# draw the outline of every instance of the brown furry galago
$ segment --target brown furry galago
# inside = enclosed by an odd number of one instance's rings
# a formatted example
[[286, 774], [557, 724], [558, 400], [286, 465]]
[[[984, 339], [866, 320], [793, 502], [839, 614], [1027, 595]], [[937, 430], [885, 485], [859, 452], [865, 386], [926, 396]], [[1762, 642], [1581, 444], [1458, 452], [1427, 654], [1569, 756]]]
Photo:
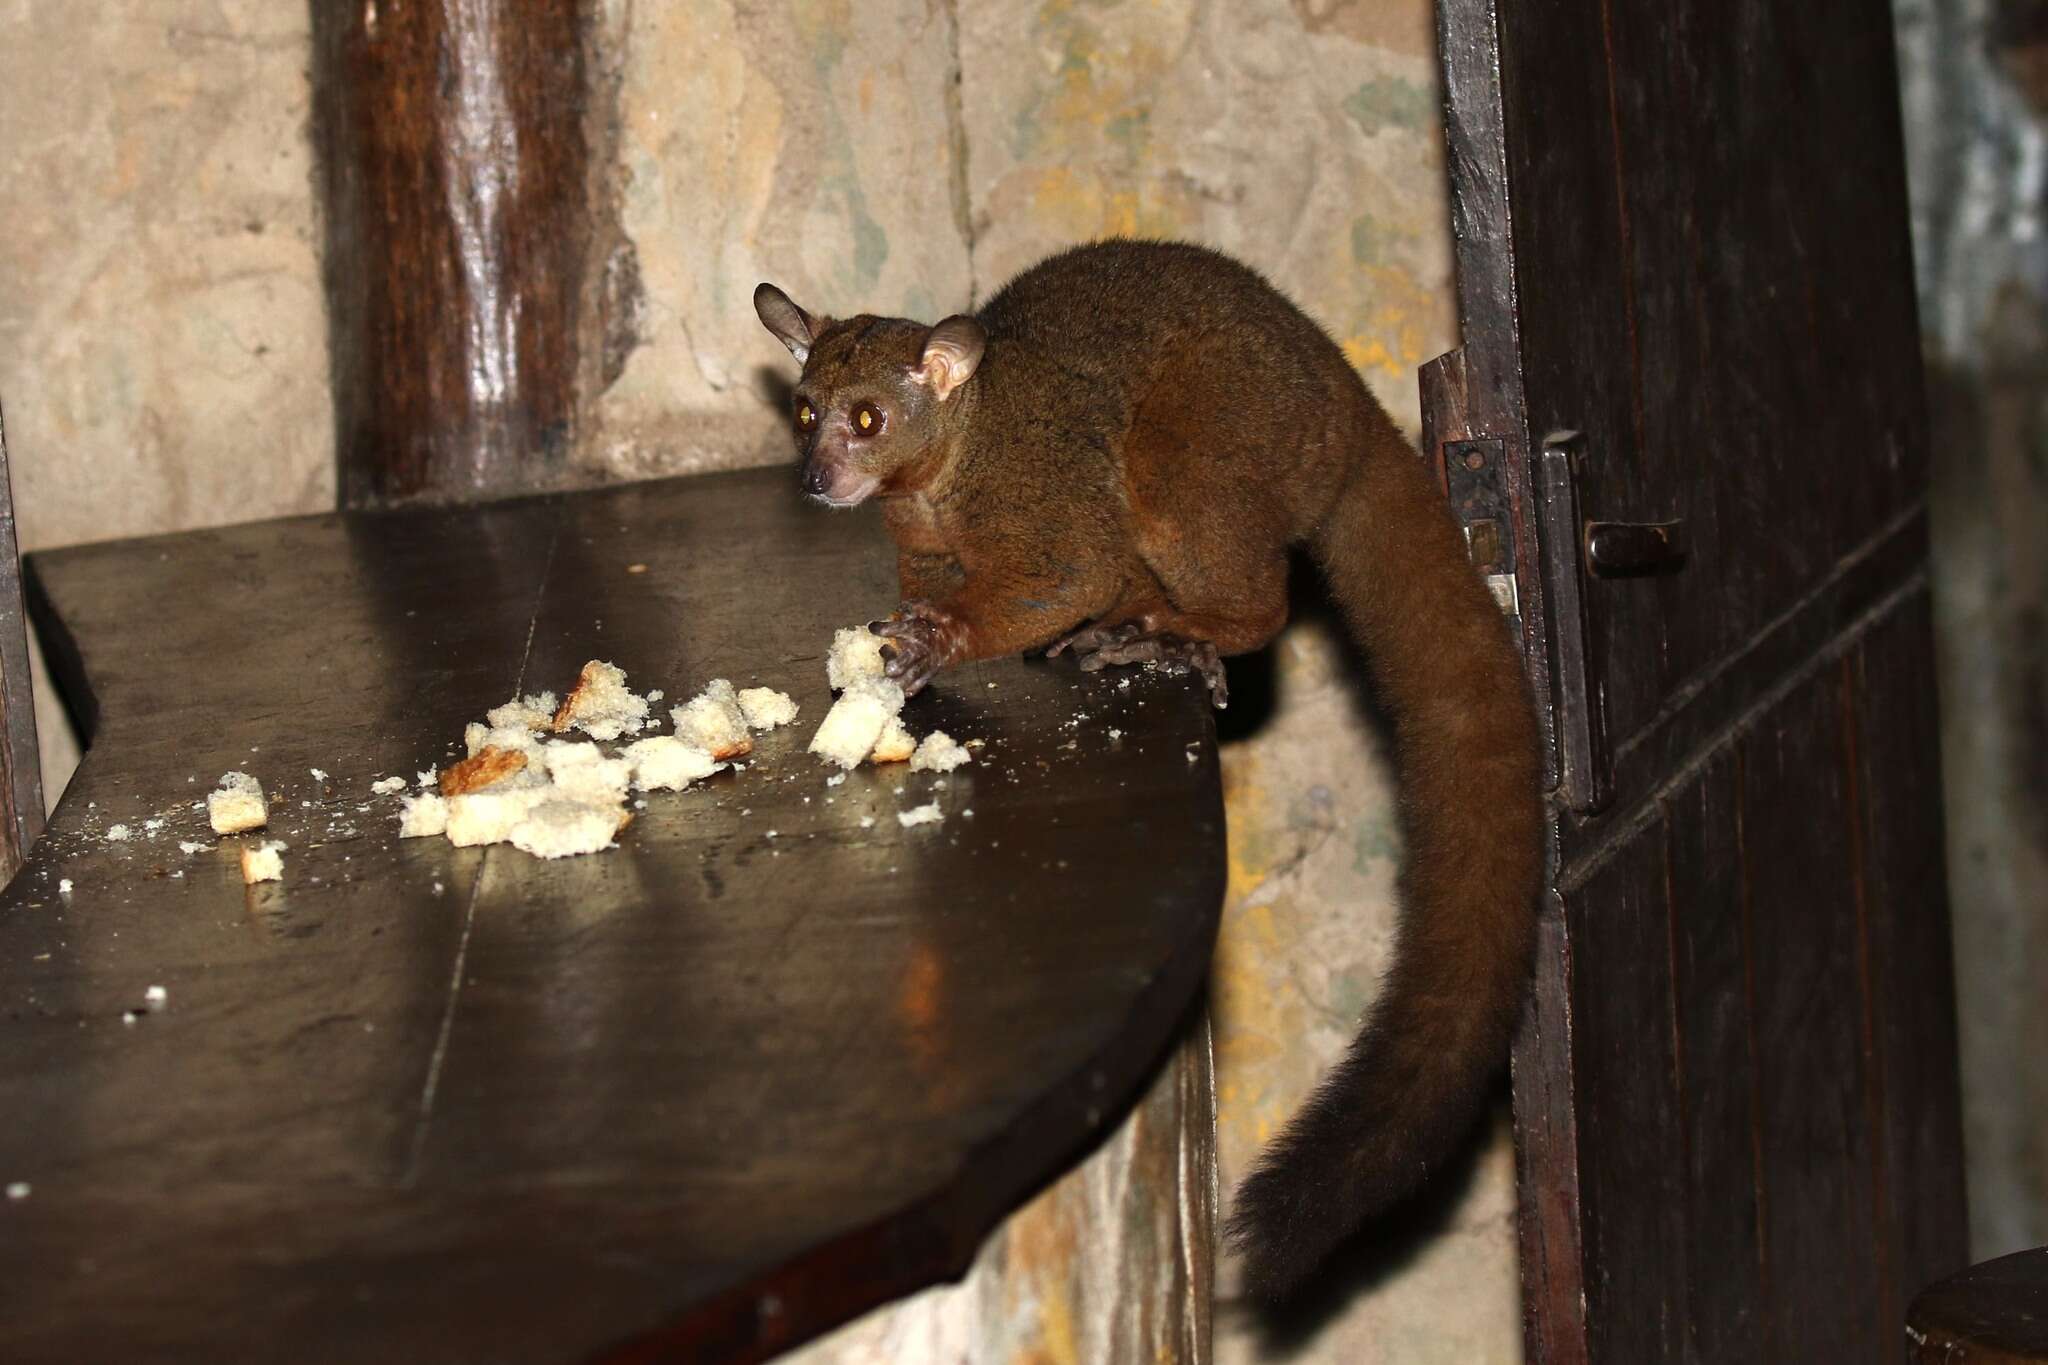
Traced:
[[1285, 623], [1289, 547], [1307, 545], [1360, 642], [1394, 730], [1406, 843], [1396, 955], [1360, 1034], [1238, 1191], [1229, 1227], [1254, 1295], [1282, 1299], [1367, 1220], [1413, 1191], [1472, 1127], [1503, 1062], [1532, 959], [1543, 828], [1537, 735], [1523, 672], [1501, 615], [1472, 567], [1441, 491], [1329, 336], [1250, 268], [1195, 245], [1117, 240], [1068, 249], [1021, 273], [976, 313], [927, 324], [877, 316], [814, 318], [769, 283], [754, 295], [759, 317], [802, 365], [792, 412], [805, 492], [833, 508], [879, 498], [898, 552], [903, 603], [877, 630], [892, 641], [888, 672], [912, 693], [950, 664], [1036, 649], [1078, 655], [1081, 668], [1170, 659], [1200, 671], [1220, 707], [1227, 699], [1220, 657], [1260, 649]]

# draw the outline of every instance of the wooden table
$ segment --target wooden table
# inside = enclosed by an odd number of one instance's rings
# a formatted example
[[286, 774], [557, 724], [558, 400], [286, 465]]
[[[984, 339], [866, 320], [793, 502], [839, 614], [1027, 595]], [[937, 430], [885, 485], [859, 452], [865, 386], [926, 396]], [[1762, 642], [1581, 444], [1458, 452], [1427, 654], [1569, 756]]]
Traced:
[[1926, 1288], [1913, 1301], [1907, 1313], [1907, 1337], [1911, 1345], [1910, 1359], [1920, 1365], [2031, 1365], [2048, 1360], [2048, 1247], [2039, 1247], [1980, 1263]]
[[[909, 727], [987, 741], [976, 763], [946, 778], [864, 766], [837, 787], [803, 745], [828, 704], [821, 658], [833, 630], [894, 606], [893, 556], [874, 519], [804, 506], [785, 471], [757, 471], [444, 511], [319, 516], [52, 552], [29, 559], [30, 584], [56, 669], [94, 742], [27, 868], [0, 897], [0, 1262], [0, 1360], [756, 1360], [966, 1265], [983, 1234], [1113, 1122], [1164, 1053], [1206, 970], [1224, 882], [1223, 827], [1211, 714], [1190, 679], [1151, 672], [1083, 675], [1066, 660], [1010, 660], [958, 670], [909, 705]], [[565, 687], [593, 656], [680, 702], [716, 675], [788, 690], [804, 708], [797, 724], [762, 738], [748, 767], [649, 801], [612, 852], [555, 862], [395, 835], [397, 802], [369, 786], [458, 756], [463, 725], [519, 691]], [[236, 838], [214, 839], [195, 803], [231, 768], [263, 781], [286, 853], [282, 883], [244, 888]], [[944, 823], [904, 829], [896, 812], [934, 799]]]

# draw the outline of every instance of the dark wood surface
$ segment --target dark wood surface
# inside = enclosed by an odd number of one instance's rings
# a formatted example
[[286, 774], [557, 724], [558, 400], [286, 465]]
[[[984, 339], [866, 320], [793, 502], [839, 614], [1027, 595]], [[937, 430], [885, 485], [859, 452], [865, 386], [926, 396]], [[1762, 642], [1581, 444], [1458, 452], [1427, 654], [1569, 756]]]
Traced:
[[322, 197], [339, 496], [346, 508], [428, 497], [451, 500], [537, 488], [556, 476], [566, 460], [580, 372], [603, 357], [584, 354], [585, 293], [605, 284], [587, 278], [593, 218], [584, 113], [592, 98], [582, 40], [593, 18], [584, 0], [389, 0], [385, 3], [312, 5], [312, 72]]
[[1911, 1360], [1929, 1365], [2028, 1365], [2048, 1361], [2048, 1248], [2037, 1248], [1982, 1263], [1927, 1288], [1910, 1306], [1907, 1335], [1912, 1347]]
[[1492, 440], [1533, 453], [1558, 432], [1577, 432], [1579, 513], [1589, 522], [1684, 523], [1685, 559], [1650, 577], [1597, 578], [1569, 559], [1545, 568], [1583, 601], [1581, 647], [1553, 629], [1530, 673], [1559, 734], [1593, 733], [1605, 808], [1585, 815], [1583, 791], [1559, 790], [1552, 902], [1534, 997], [1515, 1055], [1526, 1337], [1532, 1361], [1900, 1360], [1902, 1308], [1920, 1286], [1962, 1264], [1961, 1145], [1925, 565], [1928, 443], [1913, 296], [1889, 9], [1877, 0], [1513, 6], [1442, 0], [1440, 12], [1467, 396], [1441, 439]]
[[25, 611], [5, 431], [4, 413], [0, 413], [0, 878], [11, 877], [44, 826], [45, 813]]
[[[837, 788], [803, 746], [827, 705], [821, 655], [832, 631], [894, 606], [893, 557], [870, 517], [810, 509], [780, 469], [450, 510], [329, 515], [47, 553], [28, 562], [60, 676], [89, 685], [92, 746], [29, 865], [0, 898], [0, 1181], [29, 1183], [28, 1197], [0, 1202], [0, 1359], [750, 1360], [963, 1267], [984, 1232], [1109, 1125], [1162, 1054], [1205, 969], [1224, 883], [1222, 816], [1210, 711], [1188, 679], [1014, 659], [959, 670], [910, 703], [908, 724], [988, 742], [978, 762], [946, 778], [864, 766]], [[680, 702], [716, 675], [786, 689], [804, 707], [796, 725], [764, 737], [747, 768], [650, 801], [610, 853], [555, 862], [395, 836], [396, 801], [368, 789], [456, 754], [463, 724], [520, 690], [565, 686], [592, 656]], [[214, 840], [193, 803], [230, 768], [259, 776], [288, 849], [282, 884], [243, 888], [233, 838]], [[935, 798], [945, 823], [906, 831], [895, 812]], [[166, 987], [167, 1008], [144, 1011], [148, 986]]]

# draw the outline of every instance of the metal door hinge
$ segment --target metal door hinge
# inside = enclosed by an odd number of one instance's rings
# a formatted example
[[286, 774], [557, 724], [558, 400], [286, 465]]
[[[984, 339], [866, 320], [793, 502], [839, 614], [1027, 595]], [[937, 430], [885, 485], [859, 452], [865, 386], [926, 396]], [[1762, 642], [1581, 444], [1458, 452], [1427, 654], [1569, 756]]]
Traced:
[[1596, 812], [1612, 799], [1613, 778], [1602, 669], [1607, 647], [1595, 636], [1602, 619], [1590, 609], [1596, 579], [1601, 593], [1638, 590], [1607, 582], [1672, 572], [1685, 565], [1687, 553], [1684, 523], [1589, 520], [1581, 513], [1579, 488], [1586, 444], [1579, 432], [1557, 432], [1529, 451], [1512, 413], [1481, 405], [1498, 396], [1494, 387], [1472, 383], [1462, 349], [1438, 357], [1420, 369], [1424, 447], [1461, 527], [1470, 558], [1506, 617], [1524, 658], [1545, 746], [1545, 787], [1566, 810]]

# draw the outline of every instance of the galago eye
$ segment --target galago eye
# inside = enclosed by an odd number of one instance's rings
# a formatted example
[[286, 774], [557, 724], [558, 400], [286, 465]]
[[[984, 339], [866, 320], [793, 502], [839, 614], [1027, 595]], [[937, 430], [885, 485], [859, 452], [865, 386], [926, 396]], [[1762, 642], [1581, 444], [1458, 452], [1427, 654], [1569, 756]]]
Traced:
[[874, 404], [863, 402], [855, 408], [852, 415], [853, 435], [865, 437], [878, 434], [884, 426], [884, 415]]
[[798, 401], [795, 414], [796, 423], [801, 430], [808, 431], [817, 424], [817, 414], [811, 403], [806, 398]]

